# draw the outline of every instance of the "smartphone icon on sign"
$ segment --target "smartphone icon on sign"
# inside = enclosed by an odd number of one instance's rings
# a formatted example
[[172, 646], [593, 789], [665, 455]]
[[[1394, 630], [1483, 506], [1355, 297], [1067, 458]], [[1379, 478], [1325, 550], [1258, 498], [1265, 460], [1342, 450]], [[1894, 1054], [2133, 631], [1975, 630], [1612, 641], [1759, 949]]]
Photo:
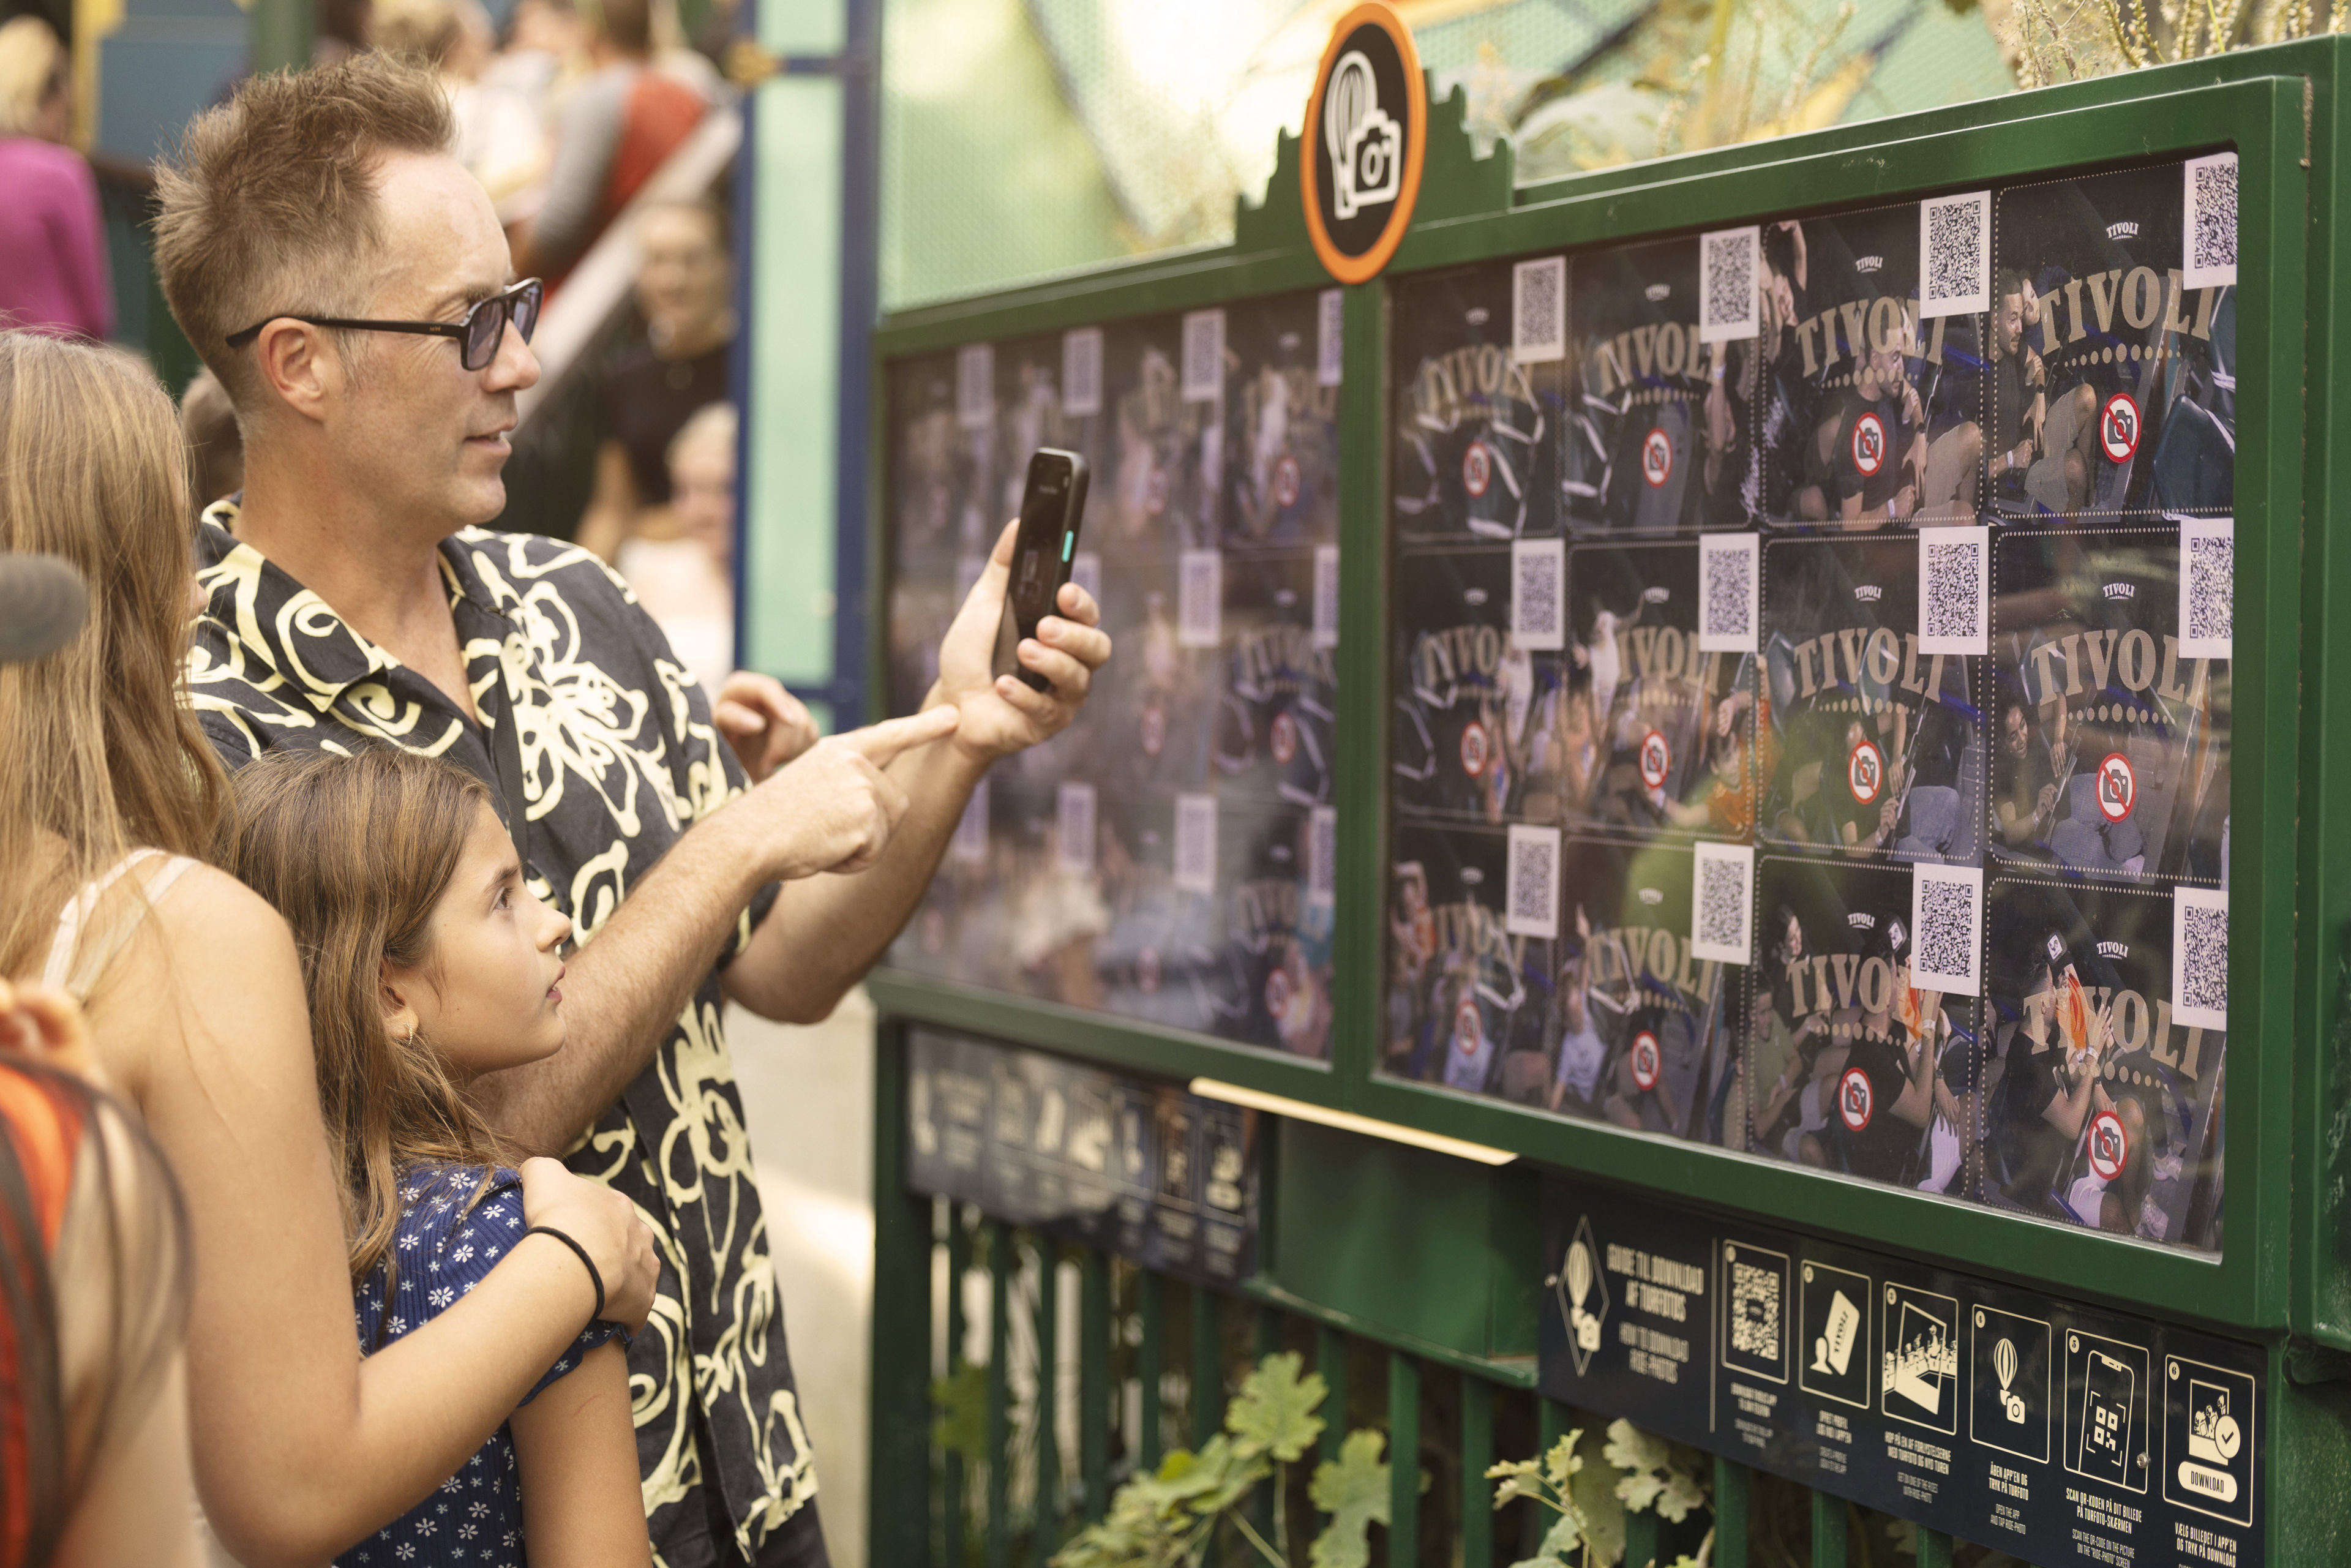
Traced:
[[2135, 1390], [2135, 1371], [2121, 1361], [2095, 1351], [2088, 1357], [2085, 1378], [2085, 1403], [2079, 1437], [2080, 1471], [2126, 1484], [2128, 1478], [2127, 1444], [2130, 1437], [2131, 1413]]

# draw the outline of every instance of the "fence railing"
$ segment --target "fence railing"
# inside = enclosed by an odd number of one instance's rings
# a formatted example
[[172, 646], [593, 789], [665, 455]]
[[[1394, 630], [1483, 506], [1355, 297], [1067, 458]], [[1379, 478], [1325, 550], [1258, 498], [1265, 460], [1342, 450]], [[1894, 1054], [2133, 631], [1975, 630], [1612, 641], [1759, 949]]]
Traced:
[[[1545, 1452], [1566, 1432], [1607, 1425], [1537, 1394], [1533, 1357], [1486, 1360], [1395, 1335], [1255, 1279], [1233, 1292], [1161, 1274], [1104, 1251], [1001, 1221], [971, 1206], [909, 1193], [904, 1184], [904, 1042], [884, 1025], [877, 1108], [876, 1260], [870, 1552], [877, 1568], [1040, 1568], [1084, 1525], [1102, 1519], [1115, 1488], [1179, 1448], [1197, 1448], [1221, 1427], [1228, 1404], [1249, 1369], [1274, 1352], [1293, 1352], [1329, 1385], [1318, 1458], [1333, 1460], [1351, 1428], [1383, 1431], [1392, 1469], [1388, 1524], [1372, 1530], [1372, 1562], [1394, 1568], [1499, 1568], [1532, 1557], [1548, 1521], [1530, 1500], [1495, 1511], [1489, 1465]], [[2006, 1559], [1732, 1462], [1713, 1459], [1710, 1505], [1677, 1522], [1630, 1511], [1623, 1518], [1625, 1568], [1666, 1567], [1702, 1548], [1708, 1568], [1890, 1568], [1906, 1557], [1927, 1568]], [[1298, 1563], [1318, 1526], [1304, 1464], [1290, 1467], [1284, 1500]], [[1270, 1495], [1251, 1499], [1258, 1532], [1270, 1536]]]

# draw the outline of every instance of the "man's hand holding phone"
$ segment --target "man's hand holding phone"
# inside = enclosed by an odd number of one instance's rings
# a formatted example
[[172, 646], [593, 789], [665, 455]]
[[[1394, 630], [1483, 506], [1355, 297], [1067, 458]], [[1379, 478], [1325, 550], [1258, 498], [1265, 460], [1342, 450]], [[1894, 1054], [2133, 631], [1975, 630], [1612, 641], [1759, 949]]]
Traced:
[[1017, 676], [994, 674], [994, 657], [1012, 570], [1019, 520], [1007, 524], [984, 570], [941, 643], [938, 679], [925, 703], [925, 712], [949, 705], [962, 713], [954, 741], [958, 749], [981, 763], [1043, 742], [1068, 727], [1087, 695], [1092, 676], [1111, 657], [1112, 641], [1099, 627], [1100, 611], [1092, 597], [1076, 582], [1062, 583], [1054, 602], [1057, 612], [1039, 621], [1034, 637], [1020, 640], [1015, 653], [1020, 666], [1046, 679], [1046, 690], [1033, 690]]

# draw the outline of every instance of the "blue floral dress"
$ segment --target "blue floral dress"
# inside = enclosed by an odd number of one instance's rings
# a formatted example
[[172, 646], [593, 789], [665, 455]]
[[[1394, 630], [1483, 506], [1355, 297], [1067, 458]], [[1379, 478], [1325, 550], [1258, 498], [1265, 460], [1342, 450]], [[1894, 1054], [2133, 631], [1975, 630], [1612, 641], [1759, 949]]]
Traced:
[[[521, 1238], [527, 1228], [517, 1173], [500, 1167], [478, 1204], [467, 1208], [479, 1170], [444, 1167], [406, 1172], [402, 1191], [403, 1210], [396, 1232], [397, 1278], [386, 1322], [385, 1270], [380, 1266], [355, 1291], [358, 1328], [363, 1350], [372, 1352], [421, 1326], [471, 1291]], [[427, 1500], [336, 1558], [337, 1568], [525, 1568], [520, 1488], [510, 1427], [504, 1426]], [[625, 1331], [601, 1320], [590, 1324], [524, 1399], [524, 1403], [578, 1367], [587, 1353]]]

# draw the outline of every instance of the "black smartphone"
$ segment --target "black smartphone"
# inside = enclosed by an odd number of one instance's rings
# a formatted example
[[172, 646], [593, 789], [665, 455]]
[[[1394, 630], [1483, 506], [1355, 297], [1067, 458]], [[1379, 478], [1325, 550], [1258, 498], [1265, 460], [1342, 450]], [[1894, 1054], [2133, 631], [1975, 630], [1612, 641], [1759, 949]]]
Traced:
[[1047, 678], [1020, 665], [1016, 655], [1019, 642], [1034, 636], [1040, 621], [1055, 611], [1060, 588], [1070, 580], [1089, 483], [1089, 467], [1082, 455], [1061, 450], [1042, 447], [1032, 455], [1027, 475], [1004, 612], [994, 656], [994, 674], [1014, 674], [1036, 691], [1048, 688]]

